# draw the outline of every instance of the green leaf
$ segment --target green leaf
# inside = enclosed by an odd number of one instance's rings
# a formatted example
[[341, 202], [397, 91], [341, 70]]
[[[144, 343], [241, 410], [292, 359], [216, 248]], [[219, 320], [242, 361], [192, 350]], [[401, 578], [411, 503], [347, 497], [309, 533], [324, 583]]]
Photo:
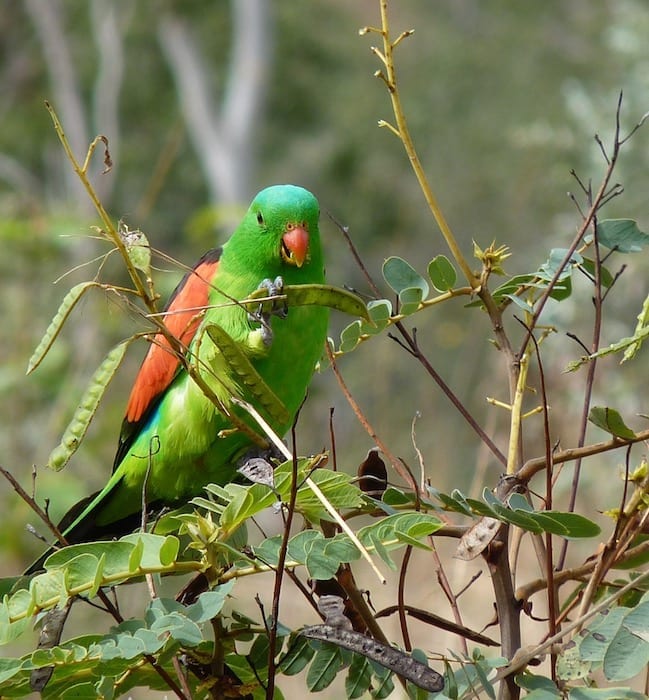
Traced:
[[[494, 300], [500, 303], [505, 299], [509, 299], [513, 303], [520, 307], [523, 311], [530, 312], [538, 295], [532, 298], [530, 290], [544, 290], [557, 272], [567, 252], [567, 249], [557, 248], [551, 250], [547, 261], [540, 266], [536, 272], [514, 276], [495, 289], [493, 293]], [[575, 252], [567, 265], [563, 267], [550, 295], [554, 299], [560, 301], [570, 296], [572, 289], [570, 278], [574, 267], [583, 263], [583, 259], [581, 255]], [[480, 305], [480, 302], [475, 302], [471, 305]]]
[[361, 322], [357, 320], [353, 322], [343, 329], [340, 336], [340, 351], [344, 353], [349, 352], [355, 348], [360, 341], [361, 331]]
[[644, 300], [641, 310], [637, 316], [637, 321], [633, 336], [638, 339], [632, 344], [626, 348], [621, 363], [632, 359], [638, 352], [643, 342], [642, 333], [648, 329], [649, 325], [649, 295]]
[[181, 613], [173, 612], [154, 621], [150, 629], [160, 637], [165, 632], [182, 644], [191, 646], [195, 646], [201, 642], [203, 638], [200, 628], [197, 624]]
[[435, 493], [436, 497], [442, 502], [447, 509], [462, 513], [466, 515], [478, 515], [493, 518], [503, 522], [515, 525], [533, 533], [548, 532], [567, 538], [581, 538], [597, 536], [601, 531], [600, 527], [592, 521], [576, 513], [567, 513], [556, 511], [534, 511], [529, 504], [521, 497], [514, 494], [510, 499], [509, 507], [500, 501], [490, 490], [485, 488], [482, 495], [485, 502], [464, 497], [458, 490], [454, 490], [450, 496], [439, 492]]
[[508, 508], [501, 503], [493, 503], [492, 508], [496, 518], [502, 521], [507, 522], [535, 534], [539, 534], [545, 530], [539, 522], [538, 514], [532, 514], [527, 510], [522, 511]]
[[133, 266], [137, 269], [141, 271], [149, 278], [151, 277], [151, 249], [146, 235], [138, 229], [130, 230], [127, 227], [121, 226], [119, 233], [125, 245], [128, 256]]
[[584, 659], [581, 656], [579, 647], [572, 641], [562, 651], [557, 660], [557, 676], [560, 680], [569, 681], [573, 681], [587, 677], [591, 670], [592, 662]]
[[[600, 264], [600, 282], [603, 287], [607, 289], [610, 288], [614, 281], [613, 276], [607, 268]], [[587, 258], [583, 258], [581, 266], [588, 274], [593, 279], [595, 279], [595, 271], [596, 263], [594, 260]]]
[[325, 580], [334, 577], [341, 564], [357, 560], [360, 556], [358, 549], [352, 541], [345, 534], [339, 534], [331, 538], [321, 537], [313, 541], [305, 559], [305, 563], [310, 577], [317, 580]]
[[589, 421], [616, 437], [624, 439], [631, 439], [635, 438], [635, 433], [631, 429], [627, 427], [618, 411], [609, 407], [594, 406], [591, 410], [588, 417]]
[[367, 546], [375, 545], [379, 542], [385, 551], [408, 544], [427, 549], [419, 540], [438, 530], [444, 525], [439, 519], [429, 514], [411, 512], [409, 513], [400, 513], [386, 517], [377, 522], [360, 529], [357, 534], [360, 541]]
[[602, 668], [606, 678], [610, 681], [619, 681], [629, 679], [646, 669], [649, 662], [649, 644], [638, 636], [632, 633], [622, 624], [609, 644], [604, 657]]
[[330, 644], [323, 644], [316, 653], [307, 673], [306, 683], [309, 691], [315, 693], [329, 686], [335, 678], [342, 665], [342, 655], [339, 648]]
[[277, 535], [266, 539], [259, 544], [253, 547], [253, 553], [262, 563], [272, 567], [277, 566], [283, 539], [283, 535]]
[[87, 281], [75, 285], [65, 296], [39, 344], [30, 358], [26, 373], [28, 374], [38, 367], [58, 336], [64, 324], [74, 307], [86, 291], [93, 287], [99, 286], [99, 283], [92, 281]]
[[131, 339], [120, 343], [110, 351], [93, 375], [77, 408], [61, 439], [60, 444], [50, 453], [47, 464], [51, 469], [59, 471], [66, 465], [81, 443], [93, 418], [106, 389], [116, 372], [122, 360], [128, 345]]
[[307, 639], [298, 634], [292, 634], [289, 639], [288, 648], [286, 653], [279, 662], [279, 668], [283, 674], [289, 676], [298, 674], [305, 668], [314, 656], [315, 651]]
[[[505, 298], [509, 298], [522, 288], [535, 287], [541, 288], [541, 287], [545, 286], [534, 282], [535, 276], [532, 274], [523, 274], [514, 276], [493, 290], [493, 297], [496, 302], [500, 303]], [[475, 302], [479, 304], [480, 302]]]
[[624, 627], [637, 636], [649, 644], [649, 600], [646, 601], [639, 604], [627, 614], [623, 622]]
[[322, 547], [312, 547], [311, 551], [307, 555], [305, 564], [310, 578], [314, 580], [320, 580], [325, 581], [334, 577], [340, 566], [341, 561], [337, 559], [333, 559], [324, 552]]
[[367, 306], [369, 315], [374, 325], [366, 324], [362, 324], [362, 333], [375, 334], [381, 331], [389, 324], [392, 312], [392, 303], [387, 299], [380, 299], [369, 301]]
[[600, 689], [601, 688], [576, 687], [570, 689], [568, 696], [569, 700], [647, 700], [647, 695], [628, 688], [621, 687]]
[[394, 683], [392, 679], [392, 672], [388, 669], [382, 667], [377, 664], [373, 664], [374, 668], [374, 676], [373, 689], [371, 695], [374, 700], [382, 700], [391, 696], [394, 690]]
[[474, 666], [474, 670], [485, 692], [491, 700], [496, 700], [496, 695], [495, 690], [492, 684], [489, 680], [486, 672], [481, 663], [477, 662]]
[[441, 293], [451, 290], [455, 286], [457, 279], [457, 274], [455, 268], [446, 256], [442, 255], [438, 255], [429, 262], [428, 269], [428, 274], [432, 282], [434, 288]]
[[[336, 472], [326, 469], [317, 469], [311, 473], [311, 478], [321, 490], [334, 508], [338, 510], [360, 508], [365, 502], [364, 496], [356, 484], [352, 483], [352, 476], [343, 472]], [[331, 516], [306, 483], [298, 489], [296, 508], [309, 522], [316, 523], [323, 519], [330, 520]], [[290, 471], [290, 464], [286, 463], [275, 470], [276, 484], [285, 501], [289, 501], [290, 491], [290, 478], [285, 479], [285, 491], [280, 489], [284, 487], [283, 483], [278, 485], [278, 470]], [[307, 473], [302, 472], [301, 481]]]
[[22, 660], [13, 658], [0, 658], [0, 684], [4, 683], [15, 675], [21, 670]]
[[562, 269], [561, 265], [569, 249], [561, 248], [555, 248], [550, 251], [548, 260], [538, 268], [537, 274], [540, 278], [549, 282], [556, 275], [557, 271], [561, 268], [561, 272], [557, 281], [563, 280], [571, 276], [573, 267], [583, 264], [583, 258], [577, 251], [573, 252], [567, 264]]
[[392, 289], [399, 295], [403, 290], [415, 287], [420, 289], [422, 298], [427, 298], [429, 291], [429, 286], [425, 279], [407, 262], [401, 258], [393, 255], [385, 260], [382, 271], [385, 280]]
[[604, 658], [608, 647], [617, 633], [628, 610], [622, 607], [616, 607], [609, 610], [603, 615], [601, 614], [597, 615], [579, 639], [578, 650], [580, 659], [597, 664], [602, 662]]
[[368, 659], [361, 655], [354, 654], [345, 681], [345, 690], [348, 698], [351, 700], [362, 697], [369, 687], [373, 671], [372, 666]]
[[602, 357], [625, 349], [624, 361], [635, 355], [640, 346], [649, 336], [649, 326], [644, 326], [641, 328], [637, 327], [633, 336], [624, 338], [590, 355], [583, 356], [578, 360], [570, 362], [567, 367], [566, 371], [574, 371], [589, 360]]
[[317, 530], [309, 529], [299, 533], [290, 539], [288, 544], [287, 553], [291, 560], [304, 563], [311, 548], [314, 541], [322, 537], [322, 533]]
[[551, 249], [548, 260], [540, 266], [536, 274], [540, 280], [549, 284], [561, 267], [561, 271], [558, 277], [550, 295], [553, 299], [560, 301], [569, 297], [572, 290], [571, 276], [574, 268], [583, 264], [583, 257], [578, 252], [573, 252], [568, 263], [562, 269], [561, 265], [569, 249], [559, 248]]
[[[180, 547], [180, 543], [177, 537], [171, 535], [165, 536], [142, 532], [137, 532], [125, 536], [120, 539], [121, 542], [129, 542], [136, 545], [136, 550], [139, 550], [137, 568], [144, 569], [155, 569], [168, 564], [176, 560]], [[133, 561], [133, 552], [129, 560]]]
[[534, 517], [543, 527], [544, 531], [559, 535], [569, 539], [576, 538], [583, 538], [596, 537], [601, 533], [601, 529], [599, 525], [585, 517], [577, 513], [553, 511], [541, 511], [534, 513]]
[[399, 312], [406, 316], [416, 312], [419, 308], [424, 297], [421, 287], [410, 287], [402, 290], [399, 294]]
[[533, 306], [525, 299], [513, 294], [505, 294], [504, 297], [509, 299], [517, 306], [526, 313], [534, 314]]
[[611, 219], [598, 222], [597, 231], [597, 238], [599, 243], [610, 249], [614, 249], [621, 253], [634, 253], [639, 252], [649, 244], [649, 235], [641, 231], [634, 220], [628, 219]]
[[508, 500], [508, 504], [511, 509], [518, 511], [522, 511], [528, 513], [534, 513], [533, 507], [526, 499], [522, 494], [518, 493], [512, 493]]
[[233, 532], [246, 520], [270, 506], [276, 501], [277, 497], [270, 488], [262, 484], [257, 484], [246, 486], [230, 483], [225, 488], [230, 500], [223, 510], [219, 522], [220, 526], [227, 532]]
[[[555, 683], [549, 678], [529, 673], [525, 673], [515, 676], [515, 683], [521, 688], [530, 691], [542, 691], [547, 694], [544, 696], [538, 695], [539, 700], [543, 697], [549, 698], [560, 698], [561, 695]], [[530, 695], [525, 696], [530, 698]]]
[[382, 501], [386, 504], [392, 506], [414, 505], [414, 500], [412, 495], [408, 494], [401, 490], [394, 487], [390, 487], [382, 494]]

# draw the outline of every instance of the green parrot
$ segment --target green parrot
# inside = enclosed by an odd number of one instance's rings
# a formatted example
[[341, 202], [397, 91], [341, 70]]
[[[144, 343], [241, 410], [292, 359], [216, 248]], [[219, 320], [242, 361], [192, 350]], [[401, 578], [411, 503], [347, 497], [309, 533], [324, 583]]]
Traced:
[[[204, 381], [226, 407], [232, 394], [255, 405], [253, 395], [232, 369], [210, 337], [209, 326], [216, 324], [228, 334], [287, 410], [281, 420], [267, 415], [271, 427], [281, 436], [288, 431], [303, 400], [326, 339], [329, 311], [323, 306], [297, 306], [253, 313], [232, 301], [245, 299], [262, 286], [272, 294], [285, 285], [324, 283], [324, 268], [319, 229], [319, 204], [309, 191], [293, 185], [276, 185], [259, 192], [241, 222], [224, 246], [208, 251], [178, 285], [166, 307], [165, 323], [170, 332], [188, 348]], [[200, 494], [207, 483], [226, 484], [235, 477], [237, 466], [254, 445], [246, 431], [234, 430], [230, 420], [191, 378], [160, 333], [150, 345], [129, 398], [111, 478], [102, 490], [73, 507], [62, 521], [62, 531], [69, 544], [119, 536], [136, 529], [140, 523], [144, 493], [148, 512], [177, 506]], [[51, 549], [29, 567], [27, 574], [40, 570]], [[240, 418], [252, 425], [251, 419], [241, 411]], [[197, 309], [206, 308], [204, 315], [198, 319]]]

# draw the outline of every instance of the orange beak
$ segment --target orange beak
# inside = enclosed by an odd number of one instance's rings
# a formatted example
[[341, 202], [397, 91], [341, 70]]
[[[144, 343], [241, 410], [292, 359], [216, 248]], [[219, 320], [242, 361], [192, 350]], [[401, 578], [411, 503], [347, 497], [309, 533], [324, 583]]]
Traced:
[[305, 226], [291, 225], [282, 238], [281, 254], [282, 258], [286, 263], [300, 267], [303, 265], [308, 256], [309, 236]]

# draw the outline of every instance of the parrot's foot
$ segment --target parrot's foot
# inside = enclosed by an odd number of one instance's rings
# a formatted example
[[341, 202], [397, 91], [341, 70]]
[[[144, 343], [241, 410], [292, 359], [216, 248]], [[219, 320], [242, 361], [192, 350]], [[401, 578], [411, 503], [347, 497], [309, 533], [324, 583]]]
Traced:
[[274, 466], [271, 462], [271, 459], [276, 459], [281, 456], [275, 448], [272, 447], [266, 450], [258, 448], [252, 448], [245, 453], [238, 462], [237, 471], [243, 476], [253, 483], [261, 483], [274, 488]]
[[[271, 317], [276, 316], [283, 319], [287, 317], [288, 313], [288, 308], [285, 301], [279, 301], [275, 300], [271, 302], [261, 303], [256, 311], [249, 313], [249, 319], [261, 324], [261, 335], [264, 346], [268, 347], [272, 344], [273, 338], [273, 334], [271, 324]], [[262, 281], [258, 288], [266, 291], [268, 296], [271, 297], [282, 294], [284, 285], [282, 277], [278, 276], [273, 280], [267, 278]]]

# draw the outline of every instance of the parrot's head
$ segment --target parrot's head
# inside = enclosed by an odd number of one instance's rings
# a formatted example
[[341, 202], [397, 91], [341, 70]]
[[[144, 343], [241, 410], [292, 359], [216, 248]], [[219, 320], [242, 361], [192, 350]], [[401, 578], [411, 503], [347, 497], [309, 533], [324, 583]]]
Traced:
[[262, 190], [253, 200], [241, 224], [228, 243], [231, 248], [235, 242], [238, 251], [246, 250], [245, 258], [257, 265], [265, 277], [282, 276], [287, 283], [297, 283], [301, 280], [315, 281], [313, 276], [321, 276], [323, 272], [322, 253], [318, 226], [319, 214], [319, 205], [314, 195], [305, 189], [292, 185], [275, 185]]

